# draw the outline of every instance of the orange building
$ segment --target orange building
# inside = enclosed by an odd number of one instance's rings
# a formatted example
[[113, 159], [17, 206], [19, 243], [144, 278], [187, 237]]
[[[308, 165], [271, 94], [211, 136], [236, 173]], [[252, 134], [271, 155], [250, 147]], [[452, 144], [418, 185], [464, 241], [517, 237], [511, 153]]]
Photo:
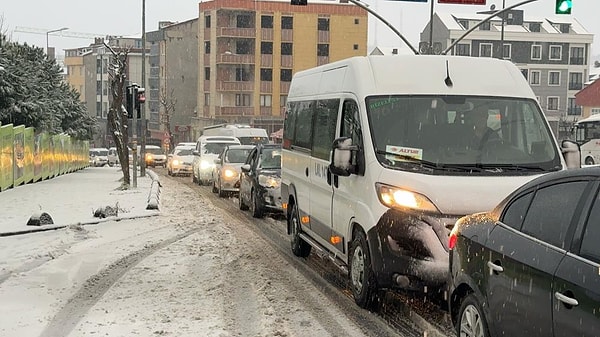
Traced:
[[216, 0], [199, 3], [198, 21], [198, 96], [197, 113], [191, 124], [195, 137], [199, 136], [203, 127], [220, 122], [249, 124], [267, 129], [269, 133], [279, 130], [282, 126], [284, 109], [291, 79], [295, 72], [353, 56], [367, 55], [367, 12], [354, 4], [318, 3], [311, 2], [305, 6], [293, 6], [289, 2], [269, 1]]

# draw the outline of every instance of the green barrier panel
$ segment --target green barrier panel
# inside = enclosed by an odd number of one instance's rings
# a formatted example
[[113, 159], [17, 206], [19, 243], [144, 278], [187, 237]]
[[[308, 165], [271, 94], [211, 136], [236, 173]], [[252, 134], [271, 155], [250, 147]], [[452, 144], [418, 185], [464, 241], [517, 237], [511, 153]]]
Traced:
[[33, 156], [33, 181], [36, 182], [42, 180], [43, 174], [43, 133], [39, 133], [41, 134], [34, 135]]
[[52, 139], [52, 157], [53, 167], [52, 176], [50, 177], [55, 177], [59, 175], [60, 173], [61, 146], [60, 139], [60, 135], [51, 135]]
[[51, 171], [51, 167], [50, 144], [50, 138], [47, 132], [42, 132], [41, 134], [42, 168], [42, 180], [50, 179]]
[[34, 182], [34, 128], [30, 127], [24, 129], [24, 148], [25, 152], [24, 173], [24, 180], [25, 184]]
[[13, 164], [14, 170], [13, 176], [14, 182], [14, 187], [18, 186], [24, 183], [25, 157], [24, 134], [25, 126], [21, 125], [14, 128], [14, 166]]
[[0, 126], [0, 191], [3, 191], [9, 188], [13, 187], [13, 125], [9, 123], [8, 125]]

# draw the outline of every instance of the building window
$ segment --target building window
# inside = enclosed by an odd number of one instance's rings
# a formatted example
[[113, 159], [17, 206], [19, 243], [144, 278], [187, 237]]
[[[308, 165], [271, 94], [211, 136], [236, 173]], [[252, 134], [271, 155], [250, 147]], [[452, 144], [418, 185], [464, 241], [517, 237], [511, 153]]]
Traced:
[[281, 55], [292, 55], [293, 48], [293, 44], [291, 43], [282, 43], [281, 46]]
[[238, 14], [236, 18], [236, 28], [253, 28], [252, 20], [252, 16], [247, 14]]
[[204, 50], [205, 54], [210, 54], [210, 41], [205, 41], [204, 44]]
[[503, 47], [503, 58], [506, 59], [511, 59], [512, 44], [504, 44]]
[[572, 47], [570, 51], [570, 64], [581, 65], [585, 64], [584, 63], [585, 58], [584, 53], [584, 48], [582, 47]]
[[317, 47], [317, 56], [329, 56], [329, 44], [318, 44]]
[[559, 102], [559, 97], [547, 97], [547, 110], [552, 111], [556, 111], [558, 110]]
[[560, 74], [562, 74], [558, 71], [549, 71], [548, 74], [548, 85], [551, 86], [559, 86], [560, 84]]
[[280, 80], [284, 82], [290, 82], [292, 79], [292, 70], [290, 69], [281, 69], [280, 72]]
[[204, 70], [204, 79], [206, 80], [210, 80], [210, 67], [205, 67]]
[[541, 30], [541, 24], [536, 22], [534, 23], [530, 23], [529, 26], [529, 30], [532, 32], [540, 32]]
[[329, 18], [318, 18], [318, 27], [317, 27], [319, 31], [329, 31]]
[[250, 106], [250, 94], [236, 94], [236, 106]]
[[570, 97], [569, 99], [568, 97], [568, 105], [567, 114], [569, 115], [580, 116], [581, 114], [581, 107], [577, 106], [574, 97]]
[[469, 28], [469, 25], [468, 20], [458, 20], [458, 23], [466, 30], [470, 29]]
[[211, 26], [211, 17], [210, 15], [206, 15], [205, 18], [205, 28], [210, 28]]
[[273, 43], [271, 42], [261, 42], [261, 54], [273, 54]]
[[564, 24], [560, 24], [560, 29], [561, 33], [569, 33], [570, 31], [570, 24], [566, 23], [562, 23]]
[[568, 89], [571, 90], [581, 90], [583, 87], [583, 73], [577, 72], [573, 72], [575, 73], [569, 73], [569, 78]]
[[205, 106], [209, 106], [210, 104], [210, 93], [205, 93], [204, 96], [204, 104]]
[[270, 68], [261, 68], [260, 73], [260, 80], [263, 81], [272, 81], [272, 69]]
[[470, 44], [457, 44], [456, 47], [456, 55], [465, 56], [470, 56]]
[[96, 86], [96, 95], [102, 95], [102, 83], [101, 81], [97, 81]]
[[541, 60], [541, 45], [532, 45], [531, 50], [531, 59], [534, 60]]
[[490, 43], [481, 43], [479, 49], [480, 57], [492, 57], [492, 44]]
[[273, 106], [272, 105], [272, 95], [260, 95], [260, 106], [269, 107]]
[[273, 16], [269, 15], [262, 15], [261, 18], [261, 28], [273, 28]]
[[485, 22], [479, 26], [479, 30], [482, 30], [489, 31], [491, 27], [490, 22], [491, 21], [486, 21], [488, 22]]
[[521, 71], [525, 79], [528, 79], [528, 69], [521, 69]]
[[102, 72], [102, 61], [99, 57], [96, 61], [97, 61], [96, 68], [96, 74], [101, 74]]
[[98, 118], [102, 118], [102, 113], [101, 108], [102, 110], [102, 106], [100, 102], [97, 102], [96, 105], [96, 115]]
[[354, 24], [357, 25], [360, 23], [360, 20], [357, 18], [354, 19]]
[[353, 47], [354, 50], [358, 50], [359, 49], [359, 45], [358, 44], [354, 44]]
[[280, 95], [280, 107], [285, 107], [287, 102], [287, 95]]
[[562, 48], [562, 46], [556, 45], [551, 45], [549, 48], [549, 59], [552, 60], [561, 60]]
[[591, 111], [591, 115], [600, 114], [600, 108], [592, 108]]
[[241, 81], [250, 81], [250, 72], [248, 71], [244, 71], [244, 67], [241, 65], [237, 66], [236, 67], [236, 81], [240, 82]]
[[530, 85], [540, 85], [541, 83], [540, 79], [541, 75], [541, 71], [537, 70], [531, 70], [530, 73], [529, 81]]
[[283, 16], [281, 19], [281, 29], [293, 29], [293, 17], [287, 16]]

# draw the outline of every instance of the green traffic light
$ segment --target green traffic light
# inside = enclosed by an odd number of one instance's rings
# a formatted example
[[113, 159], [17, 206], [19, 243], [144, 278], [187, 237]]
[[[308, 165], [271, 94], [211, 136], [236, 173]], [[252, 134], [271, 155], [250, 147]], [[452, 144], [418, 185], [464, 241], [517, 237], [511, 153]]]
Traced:
[[555, 13], [558, 14], [571, 14], [572, 4], [572, 0], [556, 0], [556, 9]]

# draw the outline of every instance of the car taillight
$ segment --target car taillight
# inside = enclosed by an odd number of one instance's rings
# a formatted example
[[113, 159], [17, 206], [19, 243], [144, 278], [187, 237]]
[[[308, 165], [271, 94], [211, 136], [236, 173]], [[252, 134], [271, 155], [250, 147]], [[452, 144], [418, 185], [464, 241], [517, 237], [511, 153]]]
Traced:
[[448, 245], [449, 249], [453, 249], [455, 247], [457, 240], [457, 234], [455, 232], [451, 232], [450, 236], [449, 237], [449, 241]]

